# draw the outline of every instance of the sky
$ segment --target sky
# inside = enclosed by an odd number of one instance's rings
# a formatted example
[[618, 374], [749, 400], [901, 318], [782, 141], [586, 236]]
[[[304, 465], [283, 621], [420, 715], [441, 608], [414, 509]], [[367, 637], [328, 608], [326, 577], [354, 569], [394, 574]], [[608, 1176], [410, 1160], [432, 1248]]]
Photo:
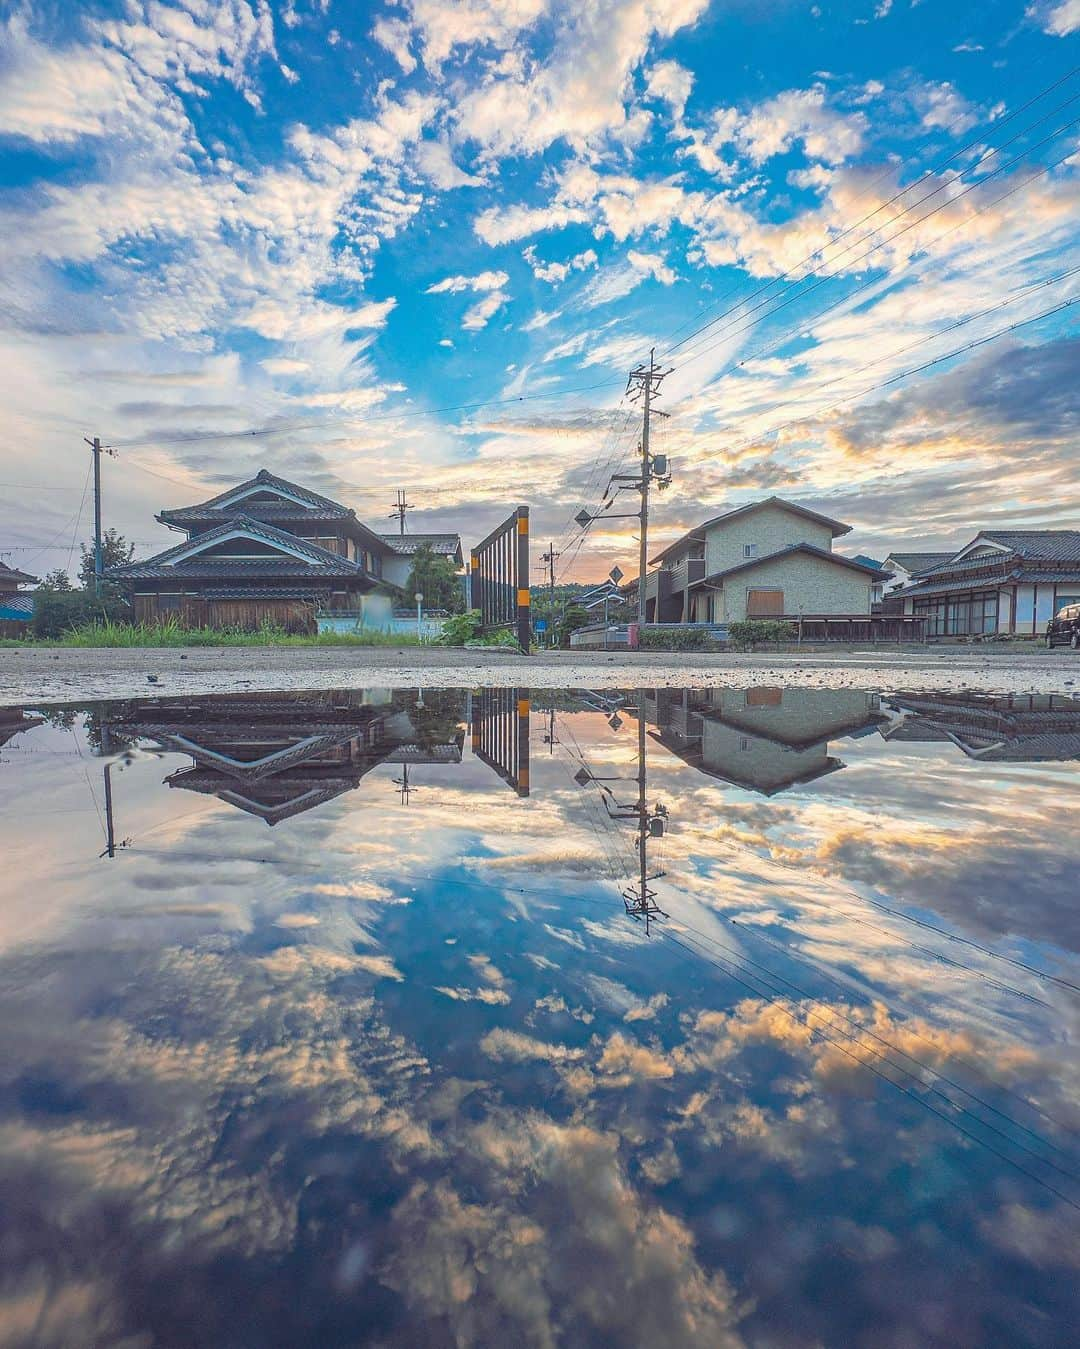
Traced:
[[0, 4], [0, 260], [0, 558], [37, 575], [73, 560], [90, 524], [88, 436], [115, 447], [103, 468], [104, 517], [149, 555], [174, 541], [153, 513], [204, 499], [266, 467], [343, 501], [385, 531], [398, 487], [409, 492], [412, 530], [457, 530], [468, 547], [520, 502], [531, 506], [535, 539], [556, 544], [560, 580], [594, 580], [615, 563], [636, 572], [634, 521], [607, 519], [583, 536], [571, 517], [601, 503], [609, 475], [635, 456], [640, 412], [623, 398], [628, 370], [653, 348], [669, 374], [652, 445], [670, 454], [672, 485], [655, 499], [650, 534], [655, 550], [721, 509], [776, 492], [851, 523], [846, 552], [961, 546], [982, 527], [1080, 524], [1075, 448], [1080, 409], [1080, 189], [1080, 0], [587, 0], [403, 0], [379, 5], [327, 0], [149, 0], [99, 3]]

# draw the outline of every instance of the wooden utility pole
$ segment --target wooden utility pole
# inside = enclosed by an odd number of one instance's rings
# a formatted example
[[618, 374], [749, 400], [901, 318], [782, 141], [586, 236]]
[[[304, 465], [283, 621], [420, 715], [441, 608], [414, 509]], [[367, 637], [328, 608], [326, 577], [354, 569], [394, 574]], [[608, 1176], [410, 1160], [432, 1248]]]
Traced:
[[102, 445], [99, 437], [83, 438], [90, 447], [93, 455], [94, 505], [94, 554], [95, 594], [100, 600], [103, 575], [101, 481], [101, 463]]
[[629, 373], [627, 392], [634, 391], [642, 395], [643, 411], [642, 432], [640, 446], [640, 470], [639, 489], [641, 496], [639, 516], [639, 564], [637, 618], [639, 629], [646, 624], [646, 576], [648, 561], [648, 517], [650, 484], [653, 478], [663, 480], [660, 485], [667, 485], [667, 464], [665, 456], [652, 456], [650, 452], [651, 415], [667, 416], [652, 406], [662, 381], [672, 370], [659, 367], [655, 360], [655, 350], [651, 349], [648, 364], [636, 367]]
[[405, 527], [407, 510], [413, 508], [411, 504], [407, 502], [407, 494], [406, 489], [398, 489], [396, 493], [396, 502], [389, 518], [397, 517], [399, 522], [399, 535], [404, 536], [406, 531]]

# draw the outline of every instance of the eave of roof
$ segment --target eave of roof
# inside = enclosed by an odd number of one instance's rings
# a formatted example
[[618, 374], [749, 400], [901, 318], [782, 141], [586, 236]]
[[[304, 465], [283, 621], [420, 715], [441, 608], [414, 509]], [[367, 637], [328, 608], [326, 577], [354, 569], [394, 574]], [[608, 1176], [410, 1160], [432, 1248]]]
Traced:
[[290, 575], [339, 576], [374, 579], [361, 565], [297, 536], [239, 514], [200, 535], [197, 541], [199, 545], [208, 545], [238, 530], [257, 541], [287, 548], [303, 556], [260, 559], [237, 559], [223, 558], [199, 560], [197, 555], [188, 561], [176, 561], [190, 550], [196, 541], [188, 540], [145, 560], [107, 569], [106, 576], [110, 579], [150, 579], [160, 576], [226, 576], [240, 572], [247, 576], [260, 573], [272, 576]]
[[834, 538], [851, 532], [853, 527], [774, 495], [733, 509], [708, 520], [688, 532], [650, 560], [650, 565], [655, 565], [672, 553], [692, 542], [699, 542], [704, 539], [706, 530], [720, 523], [768, 506], [779, 507], [829, 527]]
[[806, 543], [792, 545], [763, 556], [745, 560], [735, 566], [709, 575], [696, 582], [691, 583], [687, 588], [692, 589], [720, 582], [728, 577], [771, 561], [799, 553], [804, 553], [837, 565], [845, 567], [880, 580], [888, 578], [890, 574], [858, 562], [853, 559], [828, 551]]
[[0, 580], [8, 581], [12, 581], [18, 584], [38, 584], [39, 578], [8, 566], [0, 561]]

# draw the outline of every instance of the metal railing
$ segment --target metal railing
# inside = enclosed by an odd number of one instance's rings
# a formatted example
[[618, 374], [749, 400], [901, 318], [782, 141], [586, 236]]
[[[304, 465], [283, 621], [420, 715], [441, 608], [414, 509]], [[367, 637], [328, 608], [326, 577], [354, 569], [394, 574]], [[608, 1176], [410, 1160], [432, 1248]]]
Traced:
[[529, 690], [520, 688], [483, 689], [473, 696], [470, 721], [471, 748], [474, 755], [489, 767], [521, 797], [529, 796], [529, 753], [530, 707]]
[[469, 570], [470, 607], [480, 611], [481, 629], [485, 631], [508, 626], [514, 631], [522, 651], [528, 653], [531, 636], [529, 540], [529, 511], [527, 506], [519, 506], [513, 514], [471, 551]]

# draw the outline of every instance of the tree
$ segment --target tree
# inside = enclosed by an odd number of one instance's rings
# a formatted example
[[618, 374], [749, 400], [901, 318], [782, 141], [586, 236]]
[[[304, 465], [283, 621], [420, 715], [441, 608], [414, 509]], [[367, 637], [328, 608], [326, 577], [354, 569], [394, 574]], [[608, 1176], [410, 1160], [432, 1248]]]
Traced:
[[425, 607], [447, 610], [452, 613], [462, 613], [466, 607], [461, 579], [448, 558], [437, 555], [429, 544], [423, 544], [414, 552], [412, 566], [405, 587], [410, 601], [417, 591], [423, 594]]
[[67, 570], [62, 569], [55, 569], [47, 574], [34, 594], [39, 595], [43, 592], [68, 593], [74, 589]]
[[[133, 559], [135, 548], [134, 544], [130, 543], [114, 528], [107, 528], [102, 536], [102, 560], [103, 570], [126, 564]], [[95, 552], [92, 540], [90, 544], [81, 544], [81, 558], [79, 572], [80, 583], [84, 589], [91, 590], [95, 584]]]

